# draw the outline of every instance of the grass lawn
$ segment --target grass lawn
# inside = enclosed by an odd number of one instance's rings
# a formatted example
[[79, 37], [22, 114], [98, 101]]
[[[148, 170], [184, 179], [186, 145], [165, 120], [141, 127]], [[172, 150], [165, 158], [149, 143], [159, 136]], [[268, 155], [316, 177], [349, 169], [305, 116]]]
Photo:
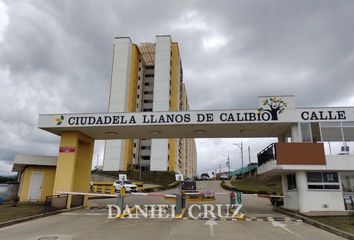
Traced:
[[342, 230], [350, 233], [354, 234], [354, 215], [350, 215], [348, 216], [327, 216], [315, 217], [311, 217], [311, 219], [321, 222], [325, 224]]
[[2, 204], [4, 205], [0, 205], [0, 222], [5, 222], [7, 221], [39, 214], [44, 212], [44, 205], [36, 204], [17, 204], [17, 207], [12, 207], [12, 205], [10, 204]]
[[231, 183], [237, 190], [246, 192], [248, 191], [258, 193], [269, 193], [276, 192], [277, 194], [281, 194], [282, 192], [281, 178], [277, 178], [270, 180], [266, 180], [260, 177], [255, 177], [257, 178], [247, 178], [240, 180], [231, 181]]

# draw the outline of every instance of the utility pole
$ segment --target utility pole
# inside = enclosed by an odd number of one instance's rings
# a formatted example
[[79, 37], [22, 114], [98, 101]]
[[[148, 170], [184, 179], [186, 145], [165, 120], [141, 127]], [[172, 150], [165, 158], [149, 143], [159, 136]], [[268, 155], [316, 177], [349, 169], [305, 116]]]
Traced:
[[243, 143], [241, 140], [241, 156], [242, 170], [242, 174], [241, 172], [242, 176], [242, 180], [244, 176], [242, 175], [244, 175], [243, 170], [244, 166], [243, 157]]
[[230, 161], [229, 154], [227, 154], [228, 156], [227, 155], [227, 160], [226, 164], [228, 168], [228, 174], [230, 177]]
[[242, 163], [241, 167], [242, 166], [241, 170], [242, 180], [243, 178], [243, 170], [244, 166], [243, 157], [243, 143], [242, 140], [240, 144], [236, 143], [233, 143], [233, 145], [238, 146], [240, 148], [241, 152], [241, 165]]

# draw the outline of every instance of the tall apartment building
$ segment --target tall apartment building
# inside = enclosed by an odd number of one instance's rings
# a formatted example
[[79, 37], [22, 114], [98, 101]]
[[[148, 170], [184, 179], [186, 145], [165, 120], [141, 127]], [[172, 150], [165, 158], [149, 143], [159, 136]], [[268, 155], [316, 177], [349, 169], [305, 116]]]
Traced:
[[[112, 69], [109, 103], [109, 112], [187, 111], [189, 108], [186, 88], [183, 82], [183, 72], [178, 44], [172, 41], [170, 36], [162, 35], [164, 36], [156, 36], [156, 43], [143, 43], [139, 45], [133, 44], [129, 37], [121, 37], [115, 38]], [[196, 147], [194, 139], [182, 139], [174, 138], [172, 139], [141, 139], [119, 140], [107, 140], [105, 146], [103, 169], [105, 171], [115, 171], [141, 168], [145, 170], [156, 171], [174, 171], [190, 177], [196, 175]]]

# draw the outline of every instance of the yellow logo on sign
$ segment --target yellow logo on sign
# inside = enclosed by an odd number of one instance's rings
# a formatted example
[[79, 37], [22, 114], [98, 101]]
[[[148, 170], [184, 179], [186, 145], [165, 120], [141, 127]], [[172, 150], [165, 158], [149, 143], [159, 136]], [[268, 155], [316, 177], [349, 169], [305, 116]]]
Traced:
[[64, 116], [63, 115], [59, 116], [61, 117], [55, 118], [55, 121], [58, 123], [55, 125], [61, 125], [63, 120], [64, 120]]

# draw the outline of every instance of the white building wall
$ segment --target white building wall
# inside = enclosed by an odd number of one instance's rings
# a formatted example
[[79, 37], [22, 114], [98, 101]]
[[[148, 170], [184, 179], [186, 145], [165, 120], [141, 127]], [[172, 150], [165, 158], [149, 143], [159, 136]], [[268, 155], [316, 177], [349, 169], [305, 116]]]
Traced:
[[312, 211], [345, 211], [343, 196], [341, 189], [335, 190], [308, 190], [306, 172], [304, 171], [296, 171], [296, 179], [298, 191], [299, 212], [306, 213]]
[[[111, 84], [110, 91], [109, 108], [109, 112], [127, 112], [130, 75], [131, 57], [131, 52], [132, 44], [130, 38], [116, 38], [115, 40], [112, 69]], [[105, 148], [103, 166], [103, 171], [116, 171], [121, 169], [123, 164], [124, 152], [124, 140], [107, 140], [105, 144]]]
[[[153, 111], [169, 111], [170, 89], [170, 81], [171, 59], [171, 40], [170, 36], [157, 36], [156, 39], [155, 66], [154, 78], [154, 82]], [[166, 171], [168, 167], [168, 139], [152, 139], [151, 148], [151, 156], [150, 171]]]
[[302, 212], [307, 212], [305, 211], [309, 209], [306, 207], [307, 203], [306, 194], [307, 196], [307, 182], [306, 173], [303, 171], [297, 171], [296, 174], [296, 181], [298, 193], [298, 199], [299, 211]]
[[342, 191], [340, 190], [323, 191], [315, 190], [308, 190], [305, 197], [306, 204], [300, 209], [300, 212], [304, 212], [304, 213], [312, 211], [345, 211], [345, 209]]

